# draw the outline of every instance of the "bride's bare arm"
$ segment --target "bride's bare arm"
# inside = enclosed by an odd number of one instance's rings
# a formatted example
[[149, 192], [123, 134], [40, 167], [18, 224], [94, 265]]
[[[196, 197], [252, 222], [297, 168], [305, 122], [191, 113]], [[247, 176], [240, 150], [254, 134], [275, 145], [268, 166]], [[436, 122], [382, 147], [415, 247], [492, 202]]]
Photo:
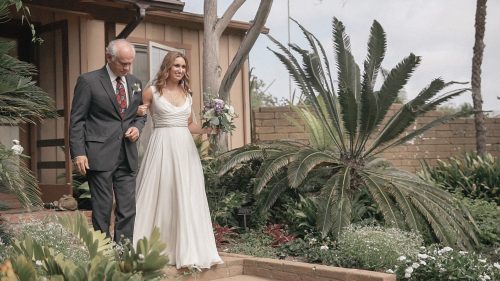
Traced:
[[[212, 132], [212, 128], [202, 128], [201, 125], [196, 122], [193, 117], [193, 113], [188, 119], [188, 127], [191, 134], [209, 134]], [[192, 108], [192, 112], [194, 112], [193, 110]]]
[[151, 105], [153, 96], [152, 95], [152, 89], [153, 88], [149, 87], [142, 93], [142, 105], [139, 105], [137, 112], [138, 117], [139, 116], [143, 116], [146, 115], [147, 111]]

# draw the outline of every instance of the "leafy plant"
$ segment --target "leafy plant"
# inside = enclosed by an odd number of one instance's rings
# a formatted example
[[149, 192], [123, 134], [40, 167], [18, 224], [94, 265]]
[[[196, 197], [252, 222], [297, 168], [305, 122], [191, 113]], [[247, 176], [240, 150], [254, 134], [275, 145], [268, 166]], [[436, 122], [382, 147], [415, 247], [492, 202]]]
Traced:
[[289, 226], [291, 233], [298, 235], [304, 234], [304, 232], [315, 228], [316, 224], [317, 212], [317, 205], [316, 198], [312, 197], [305, 197], [300, 195], [298, 200], [289, 202], [283, 205], [280, 220], [285, 224]]
[[500, 280], [500, 265], [497, 263], [492, 263], [474, 252], [456, 251], [449, 247], [441, 248], [435, 245], [423, 249], [415, 256], [402, 256], [397, 259], [396, 266], [394, 271], [397, 275], [398, 280], [418, 281], [423, 280], [430, 281], [453, 280], [475, 281]]
[[259, 180], [254, 191], [259, 194], [264, 188], [271, 188], [268, 207], [286, 190], [267, 186], [270, 180], [277, 177], [288, 182], [288, 187], [300, 189], [310, 174], [320, 171], [329, 176], [321, 191], [317, 221], [318, 228], [325, 237], [330, 232], [337, 236], [353, 221], [352, 205], [355, 194], [365, 189], [380, 212], [387, 226], [420, 231], [431, 228], [436, 237], [445, 244], [471, 247], [477, 243], [477, 238], [468, 213], [452, 195], [408, 172], [397, 169], [377, 156], [382, 152], [410, 140], [435, 125], [460, 116], [460, 114], [440, 117], [412, 131], [405, 132], [419, 116], [433, 109], [438, 105], [468, 90], [456, 89], [443, 93], [441, 91], [457, 83], [435, 79], [414, 98], [406, 103], [385, 124], [383, 121], [390, 107], [420, 61], [420, 57], [412, 54], [405, 58], [391, 70], [379, 89], [374, 89], [386, 47], [385, 33], [377, 20], [373, 23], [368, 44], [368, 54], [364, 64], [364, 71], [362, 76], [350, 50], [350, 42], [342, 22], [333, 18], [333, 41], [336, 53], [338, 76], [337, 92], [335, 92], [331, 70], [325, 51], [318, 39], [298, 23], [312, 50], [304, 49], [295, 44], [289, 44], [292, 51], [271, 37], [281, 51], [272, 51], [286, 67], [314, 112], [301, 107], [305, 122], [312, 133], [308, 144], [285, 140], [254, 144], [230, 151], [222, 157], [228, 159], [219, 172], [221, 176], [241, 163], [254, 159], [263, 161], [257, 176]]
[[431, 180], [435, 182], [440, 186], [446, 190], [455, 193], [474, 199], [482, 199], [487, 201], [494, 202], [500, 206], [500, 159], [489, 154], [482, 157], [474, 153], [467, 153], [462, 157], [451, 157], [448, 161], [438, 160], [436, 166], [430, 166], [425, 160], [422, 164], [423, 168], [419, 174], [422, 178]]
[[260, 230], [249, 230], [251, 231], [241, 234], [238, 242], [234, 244], [229, 247], [228, 251], [234, 253], [253, 256], [257, 257], [274, 258], [278, 257], [279, 252], [277, 248], [271, 247], [273, 240], [270, 236], [264, 233]]
[[461, 200], [464, 205], [469, 209], [474, 220], [479, 229], [480, 252], [491, 257], [492, 259], [497, 261], [500, 260], [500, 208], [495, 203], [486, 201], [479, 199], [462, 198]]
[[287, 234], [285, 230], [283, 229], [283, 225], [279, 224], [268, 224], [264, 229], [264, 233], [265, 233], [272, 237], [273, 241], [271, 244], [272, 247], [278, 247], [283, 244], [287, 243], [295, 239], [294, 235]]
[[340, 265], [344, 267], [359, 268], [370, 270], [384, 270], [392, 267], [399, 256], [416, 256], [423, 243], [422, 237], [414, 233], [402, 231], [394, 228], [387, 228], [367, 226], [364, 227], [348, 227], [341, 235], [338, 240], [337, 249], [337, 254], [340, 258]]
[[[67, 252], [56, 250], [53, 243], [48, 243], [44, 240], [38, 241], [30, 236], [21, 236], [15, 239], [13, 246], [15, 254], [11, 259], [15, 274], [22, 280], [38, 280], [39, 276], [48, 277], [48, 280], [60, 280], [75, 281], [98, 280], [130, 281], [157, 280], [164, 276], [163, 269], [168, 262], [168, 258], [161, 254], [167, 246], [160, 239], [159, 229], [155, 229], [150, 238], [144, 238], [138, 241], [136, 250], [130, 243], [121, 245], [121, 254], [114, 253], [113, 244], [105, 235], [90, 228], [83, 214], [79, 214], [75, 216], [65, 216], [60, 219], [61, 225], [70, 233], [74, 235], [74, 244], [80, 241], [89, 252], [90, 258], [82, 258], [78, 264], [67, 257]], [[35, 275], [32, 274], [35, 268]]]
[[235, 232], [236, 227], [229, 227], [225, 226], [225, 227], [221, 226], [218, 224], [214, 224], [213, 226], [216, 245], [217, 247], [221, 247], [221, 246], [232, 242], [233, 241], [233, 237], [237, 236], [238, 234], [239, 233]]

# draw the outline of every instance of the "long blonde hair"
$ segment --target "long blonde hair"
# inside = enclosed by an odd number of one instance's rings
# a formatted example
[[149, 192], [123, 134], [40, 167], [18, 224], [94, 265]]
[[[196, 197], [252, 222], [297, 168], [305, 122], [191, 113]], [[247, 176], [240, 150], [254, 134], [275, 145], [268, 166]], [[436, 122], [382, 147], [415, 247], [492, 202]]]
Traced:
[[161, 95], [163, 87], [165, 88], [168, 76], [170, 70], [174, 64], [175, 60], [180, 57], [183, 58], [186, 64], [186, 69], [183, 78], [179, 82], [179, 86], [180, 84], [186, 94], [191, 94], [191, 91], [189, 83], [190, 81], [188, 71], [189, 73], [189, 64], [187, 59], [185, 55], [179, 52], [171, 51], [165, 56], [158, 72], [155, 79], [154, 84], [157, 90]]

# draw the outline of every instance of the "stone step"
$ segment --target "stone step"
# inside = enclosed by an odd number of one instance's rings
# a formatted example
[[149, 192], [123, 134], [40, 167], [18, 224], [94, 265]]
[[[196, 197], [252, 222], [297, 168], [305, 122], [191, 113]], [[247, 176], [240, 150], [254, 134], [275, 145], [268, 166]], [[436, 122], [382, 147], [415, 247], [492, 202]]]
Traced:
[[192, 271], [185, 269], [181, 269], [177, 270], [174, 266], [168, 266], [165, 271], [167, 278], [161, 281], [203, 281], [216, 280], [225, 278], [233, 276], [239, 276], [243, 274], [243, 257], [236, 257], [221, 255], [223, 259], [224, 263], [222, 264], [212, 266], [210, 269], [204, 269], [200, 272]]
[[238, 276], [226, 277], [228, 278], [215, 279], [212, 281], [270, 281], [274, 279], [270, 279], [259, 277], [247, 275], [236, 275]]

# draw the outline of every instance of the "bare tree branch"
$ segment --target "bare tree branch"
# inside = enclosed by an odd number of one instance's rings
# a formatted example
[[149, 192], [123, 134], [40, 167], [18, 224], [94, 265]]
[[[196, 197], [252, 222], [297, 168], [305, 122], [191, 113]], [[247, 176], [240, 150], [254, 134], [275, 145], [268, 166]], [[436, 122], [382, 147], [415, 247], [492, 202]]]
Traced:
[[231, 63], [226, 71], [220, 86], [219, 91], [219, 97], [224, 100], [227, 100], [230, 90], [239, 71], [246, 60], [251, 49], [255, 43], [261, 31], [265, 24], [272, 6], [273, 0], [261, 0], [259, 7], [254, 19], [251, 27], [248, 31], [243, 40], [238, 50]]
[[227, 27], [234, 15], [238, 10], [246, 1], [247, 0], [234, 0], [226, 10], [222, 16], [217, 22], [215, 28], [215, 32], [217, 37], [221, 36], [223, 32]]

